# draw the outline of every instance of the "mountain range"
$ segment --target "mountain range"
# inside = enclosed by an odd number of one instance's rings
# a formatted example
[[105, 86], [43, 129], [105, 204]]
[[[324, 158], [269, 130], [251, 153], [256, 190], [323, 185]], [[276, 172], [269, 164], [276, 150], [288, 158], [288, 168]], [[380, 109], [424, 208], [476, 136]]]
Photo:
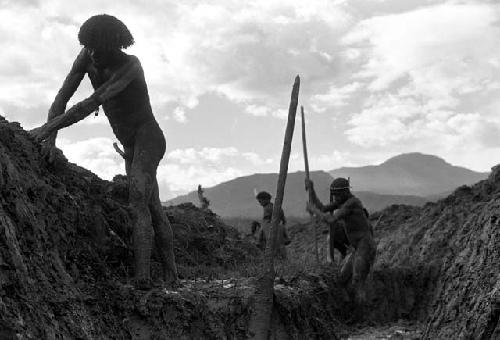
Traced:
[[[407, 153], [391, 158], [379, 165], [356, 167], [345, 167], [327, 172], [323, 171], [312, 171], [310, 175], [315, 184], [315, 188], [319, 198], [326, 203], [329, 199], [329, 186], [334, 177], [349, 177], [353, 193], [360, 198], [367, 209], [371, 211], [379, 210], [391, 204], [423, 205], [425, 202], [443, 197], [459, 186], [472, 184], [487, 177], [488, 173], [477, 172], [461, 167], [454, 166], [439, 157], [417, 153]], [[219, 215], [225, 217], [238, 217], [257, 218], [261, 216], [262, 210], [255, 198], [256, 192], [265, 190], [274, 195], [278, 174], [266, 173], [240, 177], [205, 189], [205, 195], [210, 201], [210, 208]], [[287, 216], [301, 217], [306, 216], [305, 208], [307, 197], [304, 186], [304, 172], [288, 173], [286, 184], [283, 208]], [[166, 205], [190, 202], [199, 205], [197, 192], [193, 191], [185, 195], [179, 196], [165, 203]]]
[[461, 167], [451, 165], [441, 158], [436, 156], [419, 153], [406, 153], [391, 158], [379, 165], [366, 166], [360, 167], [343, 167], [329, 172], [332, 177], [350, 177], [353, 189], [357, 191], [366, 191], [384, 194], [401, 195], [434, 196], [448, 193], [460, 185], [467, 185], [475, 183], [487, 177], [488, 173], [482, 172], [477, 172]]

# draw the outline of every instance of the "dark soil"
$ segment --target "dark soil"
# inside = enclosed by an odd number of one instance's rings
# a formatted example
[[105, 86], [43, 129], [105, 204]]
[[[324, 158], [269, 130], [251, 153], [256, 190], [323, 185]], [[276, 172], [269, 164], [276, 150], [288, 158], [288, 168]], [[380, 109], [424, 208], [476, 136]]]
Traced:
[[[165, 208], [175, 233], [175, 253], [181, 279], [180, 286], [174, 289], [158, 286], [147, 292], [133, 289], [130, 284], [132, 255], [130, 245], [133, 215], [127, 204], [126, 178], [118, 175], [113, 182], [103, 181], [89, 171], [70, 163], [60, 153], [54, 164], [48, 164], [41, 156], [41, 149], [19, 125], [0, 119], [0, 339], [142, 339], [245, 338], [250, 305], [255, 283], [253, 278], [260, 268], [261, 252], [251, 243], [242, 239], [234, 228], [227, 226], [214, 214], [189, 204]], [[324, 312], [325, 303], [318, 304], [315, 293], [319, 284], [289, 284], [282, 280], [276, 289], [275, 335], [279, 338], [317, 335], [326, 338], [335, 337], [335, 324], [330, 324], [330, 314]], [[157, 279], [159, 266], [153, 255], [153, 276]], [[316, 311], [317, 318], [309, 318], [309, 311]]]
[[[377, 258], [371, 281], [370, 301], [355, 320], [357, 324], [368, 323], [383, 328], [388, 324], [405, 320], [420, 329], [422, 339], [500, 339], [500, 167], [494, 167], [489, 178], [474, 185], [461, 187], [448, 197], [435, 203], [428, 203], [424, 207], [392, 206], [372, 215], [371, 220], [376, 227], [375, 234], [378, 244]], [[300, 257], [308, 264], [314, 263], [311, 224], [295, 225], [290, 232], [294, 238], [291, 251], [294, 257]], [[322, 261], [326, 260], [326, 248], [325, 235], [320, 232], [327, 227], [320, 226], [318, 240]], [[336, 258], [335, 266], [339, 264], [340, 259]]]
[[[179, 287], [169, 288], [158, 285], [150, 291], [135, 290], [130, 284], [132, 255], [130, 245], [133, 215], [127, 204], [126, 178], [118, 175], [113, 182], [103, 181], [89, 171], [70, 163], [60, 154], [54, 164], [48, 164], [40, 155], [40, 148], [18, 124], [8, 122], [0, 117], [0, 339], [241, 339], [247, 337], [247, 325], [262, 254], [254, 245], [208, 210], [201, 210], [190, 204], [165, 208], [174, 230], [176, 258], [181, 279]], [[375, 230], [378, 243], [377, 261], [370, 281], [369, 300], [365, 306], [351, 303], [348, 292], [335, 283], [340, 258], [330, 265], [325, 262], [325, 235], [318, 231], [322, 265], [314, 264], [311, 225], [297, 224], [289, 230], [294, 242], [288, 247], [290, 261], [277, 263], [272, 339], [369, 339], [378, 336], [389, 339], [500, 339], [500, 333], [500, 226], [500, 171], [494, 168], [490, 178], [471, 187], [461, 187], [446, 199], [421, 207], [393, 206], [372, 215], [374, 223], [383, 214]], [[153, 253], [153, 278], [157, 279], [159, 266]]]

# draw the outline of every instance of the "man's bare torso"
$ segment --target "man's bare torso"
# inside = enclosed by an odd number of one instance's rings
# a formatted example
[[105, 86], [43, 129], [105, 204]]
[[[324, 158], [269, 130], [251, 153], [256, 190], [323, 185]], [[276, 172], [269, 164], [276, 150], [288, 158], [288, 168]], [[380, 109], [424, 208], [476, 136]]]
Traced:
[[[116, 136], [124, 146], [133, 146], [136, 131], [145, 123], [155, 120], [151, 108], [147, 87], [142, 68], [136, 77], [119, 93], [103, 102], [102, 106], [105, 113]], [[133, 61], [138, 61], [136, 57], [121, 52], [119, 56], [114, 60], [112, 64], [104, 68], [97, 68], [92, 62], [85, 50], [80, 55], [81, 61], [81, 65], [88, 76], [94, 89], [98, 89], [108, 81], [122, 68]]]

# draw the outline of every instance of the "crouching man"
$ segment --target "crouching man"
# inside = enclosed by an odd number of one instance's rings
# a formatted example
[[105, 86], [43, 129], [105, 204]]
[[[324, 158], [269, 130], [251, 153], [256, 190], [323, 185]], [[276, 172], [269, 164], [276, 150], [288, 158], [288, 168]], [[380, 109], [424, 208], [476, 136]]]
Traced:
[[346, 285], [351, 281], [357, 301], [363, 303], [366, 299], [366, 280], [369, 273], [374, 262], [376, 253], [376, 246], [373, 237], [372, 229], [361, 201], [350, 192], [349, 180], [343, 178], [336, 178], [331, 184], [330, 189], [333, 196], [333, 202], [325, 206], [319, 200], [316, 195], [312, 181], [306, 181], [307, 188], [313, 193], [312, 202], [308, 204], [307, 210], [312, 213], [330, 225], [330, 230], [334, 230], [341, 220], [345, 230], [345, 234], [350, 245], [354, 248], [354, 252], [350, 255], [340, 272], [339, 278], [341, 283]]

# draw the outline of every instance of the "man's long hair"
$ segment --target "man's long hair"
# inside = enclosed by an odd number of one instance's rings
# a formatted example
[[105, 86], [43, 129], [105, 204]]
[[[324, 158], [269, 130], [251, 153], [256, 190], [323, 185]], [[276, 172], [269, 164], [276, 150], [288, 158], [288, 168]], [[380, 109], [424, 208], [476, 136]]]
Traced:
[[109, 50], [126, 48], [130, 46], [134, 43], [134, 38], [124, 23], [115, 17], [107, 14], [99, 14], [91, 17], [83, 23], [79, 30], [78, 37], [80, 44], [86, 47], [103, 50]]

